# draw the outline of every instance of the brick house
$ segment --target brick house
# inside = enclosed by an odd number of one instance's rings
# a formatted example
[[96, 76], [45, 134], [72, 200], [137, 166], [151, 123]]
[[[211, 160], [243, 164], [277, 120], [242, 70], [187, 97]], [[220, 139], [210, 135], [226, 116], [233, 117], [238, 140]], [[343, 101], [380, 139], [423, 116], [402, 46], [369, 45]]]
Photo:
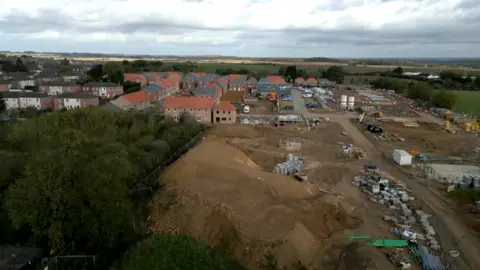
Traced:
[[216, 100], [197, 97], [182, 97], [168, 96], [166, 100], [164, 107], [165, 115], [172, 117], [177, 120], [181, 117], [186, 114], [191, 116], [195, 118], [198, 122], [208, 124], [212, 123], [212, 108]]
[[294, 83], [300, 85], [304, 85], [305, 83], [305, 79], [301, 77], [299, 77], [295, 79]]
[[213, 112], [213, 123], [222, 123], [231, 124], [236, 123], [237, 119], [236, 110], [235, 106], [233, 105], [229, 102], [220, 102], [214, 107]]
[[110, 102], [112, 106], [116, 107], [116, 109], [123, 110], [142, 110], [151, 107], [150, 96], [147, 92], [141, 91], [137, 91], [139, 92], [135, 92], [120, 96], [120, 97], [115, 100], [111, 102]]
[[201, 87], [207, 85], [205, 84], [211, 83], [219, 76], [215, 74], [206, 74], [202, 76], [201, 76], [198, 78], [197, 87]]
[[17, 78], [12, 78], [12, 86], [19, 89], [25, 89], [25, 87], [30, 86], [35, 86], [35, 84], [36, 84], [34, 79], [30, 77], [15, 77]]
[[214, 86], [209, 84], [208, 84], [204, 86], [200, 86], [196, 88], [191, 91], [194, 96], [197, 97], [207, 98], [209, 99], [218, 100], [221, 96], [221, 90]]
[[229, 77], [229, 91], [246, 91], [247, 87], [247, 75], [241, 74], [230, 74]]
[[81, 108], [92, 107], [99, 107], [99, 99], [98, 97], [88, 93], [78, 92], [73, 92], [71, 93], [63, 93], [58, 95], [54, 97], [53, 101], [54, 109], [59, 110], [64, 108], [69, 109]]
[[181, 88], [184, 90], [189, 91], [197, 87], [199, 76], [200, 78], [200, 75], [196, 73], [191, 72], [189, 73], [188, 73], [184, 76], [183, 77], [181, 81]]
[[132, 73], [125, 73], [124, 76], [124, 81], [128, 81], [133, 82], [140, 83], [142, 87], [148, 85], [149, 81], [147, 80], [149, 79], [144, 76], [140, 74]]
[[58, 81], [56, 82], [43, 82], [39, 87], [39, 92], [48, 94], [49, 95], [56, 95], [64, 93], [80, 92], [82, 91], [82, 87], [73, 82], [70, 82]]
[[0, 92], [10, 91], [8, 90], [10, 89], [12, 85], [10, 81], [2, 80], [0, 80]]
[[317, 85], [318, 83], [317, 79], [310, 77], [304, 82], [308, 85], [312, 85], [310, 86]]
[[85, 84], [82, 88], [83, 93], [84, 92], [89, 93], [102, 98], [111, 99], [124, 93], [123, 86], [115, 83], [107, 82], [90, 82]]
[[6, 92], [2, 92], [2, 95], [5, 101], [7, 109], [24, 109], [28, 107], [33, 107], [37, 109], [53, 109], [53, 97], [48, 95], [44, 93], [34, 92], [14, 91], [8, 91]]
[[251, 78], [248, 78], [247, 83], [247, 89], [250, 93], [252, 89], [255, 89], [257, 83], [257, 79], [253, 77], [249, 77]]
[[151, 103], [152, 102], [157, 102], [162, 103], [164, 102], [167, 95], [166, 93], [166, 89], [165, 87], [161, 85], [156, 83], [153, 83], [141, 89], [141, 91], [146, 93], [149, 95]]
[[222, 94], [223, 94], [228, 91], [228, 79], [223, 77], [220, 77], [216, 79], [214, 83], [221, 88]]

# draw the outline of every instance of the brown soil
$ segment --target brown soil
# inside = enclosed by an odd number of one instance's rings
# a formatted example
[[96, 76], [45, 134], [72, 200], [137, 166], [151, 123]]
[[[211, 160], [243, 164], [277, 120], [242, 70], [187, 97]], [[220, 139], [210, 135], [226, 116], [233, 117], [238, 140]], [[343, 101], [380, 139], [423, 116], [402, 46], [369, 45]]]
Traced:
[[[227, 250], [241, 263], [250, 269], [258, 269], [258, 263], [263, 260], [266, 252], [271, 251], [277, 259], [279, 264], [285, 266], [289, 269], [299, 260], [305, 265], [319, 269], [328, 269], [319, 266], [330, 263], [329, 258], [317, 255], [327, 252], [332, 245], [334, 238], [340, 246], [345, 233], [360, 226], [362, 222], [359, 218], [348, 215], [342, 207], [329, 203], [325, 195], [321, 194], [313, 184], [296, 182], [291, 178], [265, 172], [240, 150], [224, 141], [207, 139], [167, 169], [161, 177], [161, 182], [165, 184], [164, 188], [157, 194], [152, 202], [151, 229], [154, 233], [174, 233], [190, 235]], [[213, 130], [213, 134], [218, 135], [226, 130]], [[254, 131], [240, 133], [254, 135]]]

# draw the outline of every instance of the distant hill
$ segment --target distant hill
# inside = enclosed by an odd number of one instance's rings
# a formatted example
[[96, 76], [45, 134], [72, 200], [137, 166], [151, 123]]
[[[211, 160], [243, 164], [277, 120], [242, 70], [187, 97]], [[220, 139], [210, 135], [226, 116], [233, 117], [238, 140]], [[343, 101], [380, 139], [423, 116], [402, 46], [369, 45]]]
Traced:
[[313, 58], [307, 58], [302, 60], [305, 62], [331, 62], [335, 63], [340, 62], [344, 62], [344, 60], [330, 58], [322, 57], [315, 57]]

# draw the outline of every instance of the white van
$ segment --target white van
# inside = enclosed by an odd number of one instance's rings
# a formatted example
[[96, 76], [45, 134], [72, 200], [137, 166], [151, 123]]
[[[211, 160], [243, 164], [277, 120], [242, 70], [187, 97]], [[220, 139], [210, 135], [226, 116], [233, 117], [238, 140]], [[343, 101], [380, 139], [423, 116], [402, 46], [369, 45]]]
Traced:
[[243, 109], [243, 112], [246, 114], [250, 113], [250, 106], [249, 105], [245, 105]]

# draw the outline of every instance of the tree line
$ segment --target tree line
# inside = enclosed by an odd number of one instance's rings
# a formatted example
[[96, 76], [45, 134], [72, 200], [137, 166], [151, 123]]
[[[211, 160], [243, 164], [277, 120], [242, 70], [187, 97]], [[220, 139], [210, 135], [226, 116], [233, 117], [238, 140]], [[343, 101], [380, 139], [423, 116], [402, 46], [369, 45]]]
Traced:
[[4, 244], [22, 244], [31, 237], [38, 239], [43, 248], [58, 251], [74, 240], [82, 248], [90, 254], [104, 253], [135, 241], [141, 232], [132, 225], [136, 219], [133, 200], [127, 196], [129, 189], [143, 179], [155, 168], [170, 157], [172, 153], [191, 139], [202, 130], [202, 126], [193, 119], [184, 116], [179, 122], [154, 114], [130, 112], [112, 112], [98, 108], [91, 108], [44, 114], [26, 121], [0, 124], [0, 172], [0, 227], [2, 231]]
[[381, 77], [371, 82], [372, 87], [378, 89], [389, 89], [394, 90], [398, 94], [402, 94], [411, 99], [426, 105], [443, 108], [449, 109], [453, 109], [457, 100], [457, 96], [453, 92], [440, 89], [436, 89], [432, 87], [427, 83], [414, 81], [409, 81], [393, 78]]

